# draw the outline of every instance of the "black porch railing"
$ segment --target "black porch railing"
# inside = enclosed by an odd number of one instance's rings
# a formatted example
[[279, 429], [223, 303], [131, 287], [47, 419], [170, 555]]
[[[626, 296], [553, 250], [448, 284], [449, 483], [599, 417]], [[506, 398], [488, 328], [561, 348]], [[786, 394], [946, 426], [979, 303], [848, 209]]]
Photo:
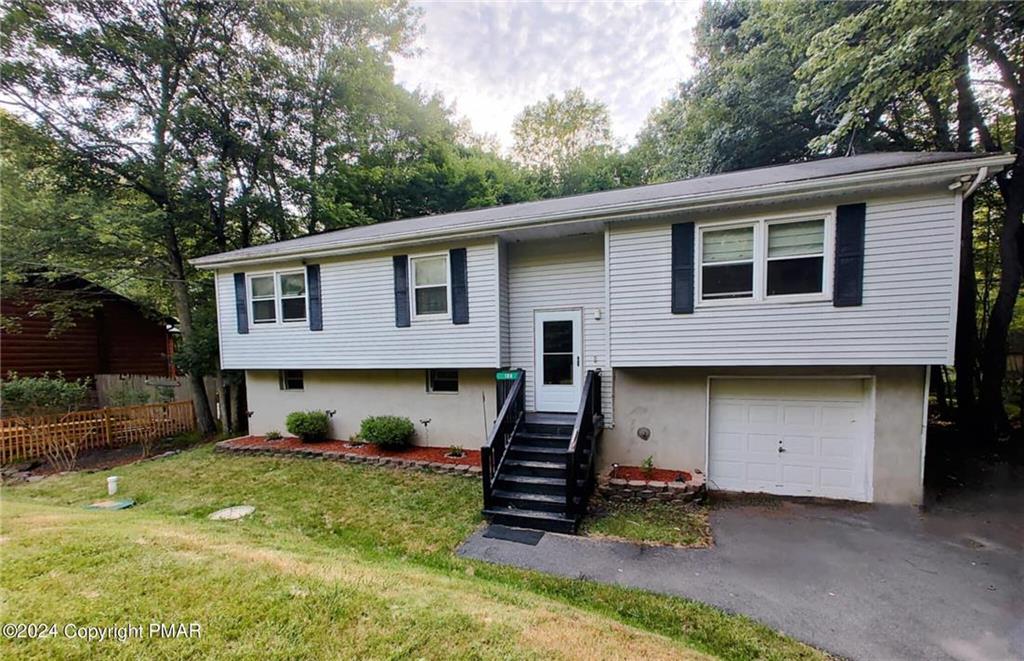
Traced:
[[516, 375], [508, 388], [497, 417], [488, 437], [486, 445], [481, 448], [481, 465], [482, 471], [484, 508], [491, 508], [494, 482], [505, 459], [512, 440], [523, 421], [525, 411], [524, 370], [516, 370]]
[[566, 451], [566, 463], [567, 471], [565, 495], [567, 512], [570, 516], [578, 518], [586, 506], [586, 499], [593, 487], [596, 458], [597, 442], [603, 428], [603, 418], [601, 406], [600, 372], [592, 370], [587, 372], [583, 386], [583, 390], [569, 445]]

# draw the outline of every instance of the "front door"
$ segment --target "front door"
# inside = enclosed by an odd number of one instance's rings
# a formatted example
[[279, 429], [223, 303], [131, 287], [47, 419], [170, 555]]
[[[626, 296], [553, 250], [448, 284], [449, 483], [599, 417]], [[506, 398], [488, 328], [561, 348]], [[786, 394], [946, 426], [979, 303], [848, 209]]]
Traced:
[[577, 410], [581, 394], [582, 380], [582, 317], [580, 309], [563, 311], [539, 311], [535, 313], [535, 407], [537, 411], [554, 412], [573, 412]]

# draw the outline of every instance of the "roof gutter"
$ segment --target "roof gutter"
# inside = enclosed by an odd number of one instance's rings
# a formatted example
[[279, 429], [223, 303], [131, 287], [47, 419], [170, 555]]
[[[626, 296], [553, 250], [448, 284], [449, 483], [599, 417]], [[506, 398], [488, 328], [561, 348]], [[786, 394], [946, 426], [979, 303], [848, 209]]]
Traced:
[[945, 176], [976, 173], [970, 191], [974, 190], [986, 177], [995, 174], [1016, 160], [1013, 154], [1000, 154], [989, 157], [888, 169], [792, 182], [782, 182], [720, 191], [585, 208], [554, 214], [532, 214], [500, 220], [482, 220], [476, 223], [448, 227], [442, 226], [426, 231], [400, 232], [388, 237], [328, 245], [294, 248], [248, 256], [212, 255], [191, 260], [192, 265], [203, 270], [246, 264], [275, 262], [370, 252], [446, 239], [460, 240], [493, 235], [499, 232], [542, 225], [595, 221], [613, 221], [645, 215], [657, 215], [706, 209], [727, 204], [754, 201], [775, 202], [822, 192], [841, 194], [854, 192], [866, 187], [909, 185], [932, 182]]

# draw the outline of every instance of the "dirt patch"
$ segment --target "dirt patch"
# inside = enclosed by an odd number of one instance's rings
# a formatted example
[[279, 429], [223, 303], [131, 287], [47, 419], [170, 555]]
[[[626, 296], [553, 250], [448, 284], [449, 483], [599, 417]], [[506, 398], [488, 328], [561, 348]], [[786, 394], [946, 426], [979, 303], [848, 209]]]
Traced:
[[222, 444], [227, 448], [265, 450], [323, 453], [338, 452], [368, 457], [378, 457], [459, 465], [480, 466], [480, 452], [476, 450], [464, 450], [461, 457], [448, 456], [450, 447], [414, 446], [400, 450], [387, 450], [372, 444], [356, 444], [345, 441], [334, 440], [322, 442], [310, 443], [303, 442], [297, 438], [291, 437], [271, 441], [259, 436], [250, 436], [227, 441]]
[[692, 479], [692, 475], [689, 471], [678, 470], [662, 469], [656, 468], [650, 471], [644, 469], [636, 466], [617, 466], [611, 471], [610, 479], [619, 479], [640, 481], [676, 482], [674, 481], [690, 482]]

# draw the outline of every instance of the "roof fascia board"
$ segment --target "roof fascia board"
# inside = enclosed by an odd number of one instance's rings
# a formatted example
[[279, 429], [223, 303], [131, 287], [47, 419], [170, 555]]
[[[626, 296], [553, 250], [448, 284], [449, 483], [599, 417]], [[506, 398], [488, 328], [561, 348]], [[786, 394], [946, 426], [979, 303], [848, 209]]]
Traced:
[[442, 226], [426, 231], [410, 231], [382, 239], [369, 239], [352, 243], [289, 250], [245, 257], [218, 259], [218, 255], [196, 258], [190, 262], [199, 269], [214, 269], [246, 264], [280, 262], [382, 251], [444, 240], [461, 240], [491, 236], [498, 232], [547, 225], [599, 221], [606, 222], [645, 216], [712, 209], [756, 200], [771, 203], [822, 192], [839, 195], [853, 193], [867, 186], [878, 191], [878, 183], [887, 187], [919, 185], [941, 181], [946, 177], [975, 173], [986, 166], [990, 177], [1015, 160], [1013, 154], [1000, 154], [994, 156], [880, 170], [843, 175], [730, 189], [706, 194], [693, 194], [579, 209], [555, 214], [532, 214], [500, 221], [488, 220], [460, 227]]

